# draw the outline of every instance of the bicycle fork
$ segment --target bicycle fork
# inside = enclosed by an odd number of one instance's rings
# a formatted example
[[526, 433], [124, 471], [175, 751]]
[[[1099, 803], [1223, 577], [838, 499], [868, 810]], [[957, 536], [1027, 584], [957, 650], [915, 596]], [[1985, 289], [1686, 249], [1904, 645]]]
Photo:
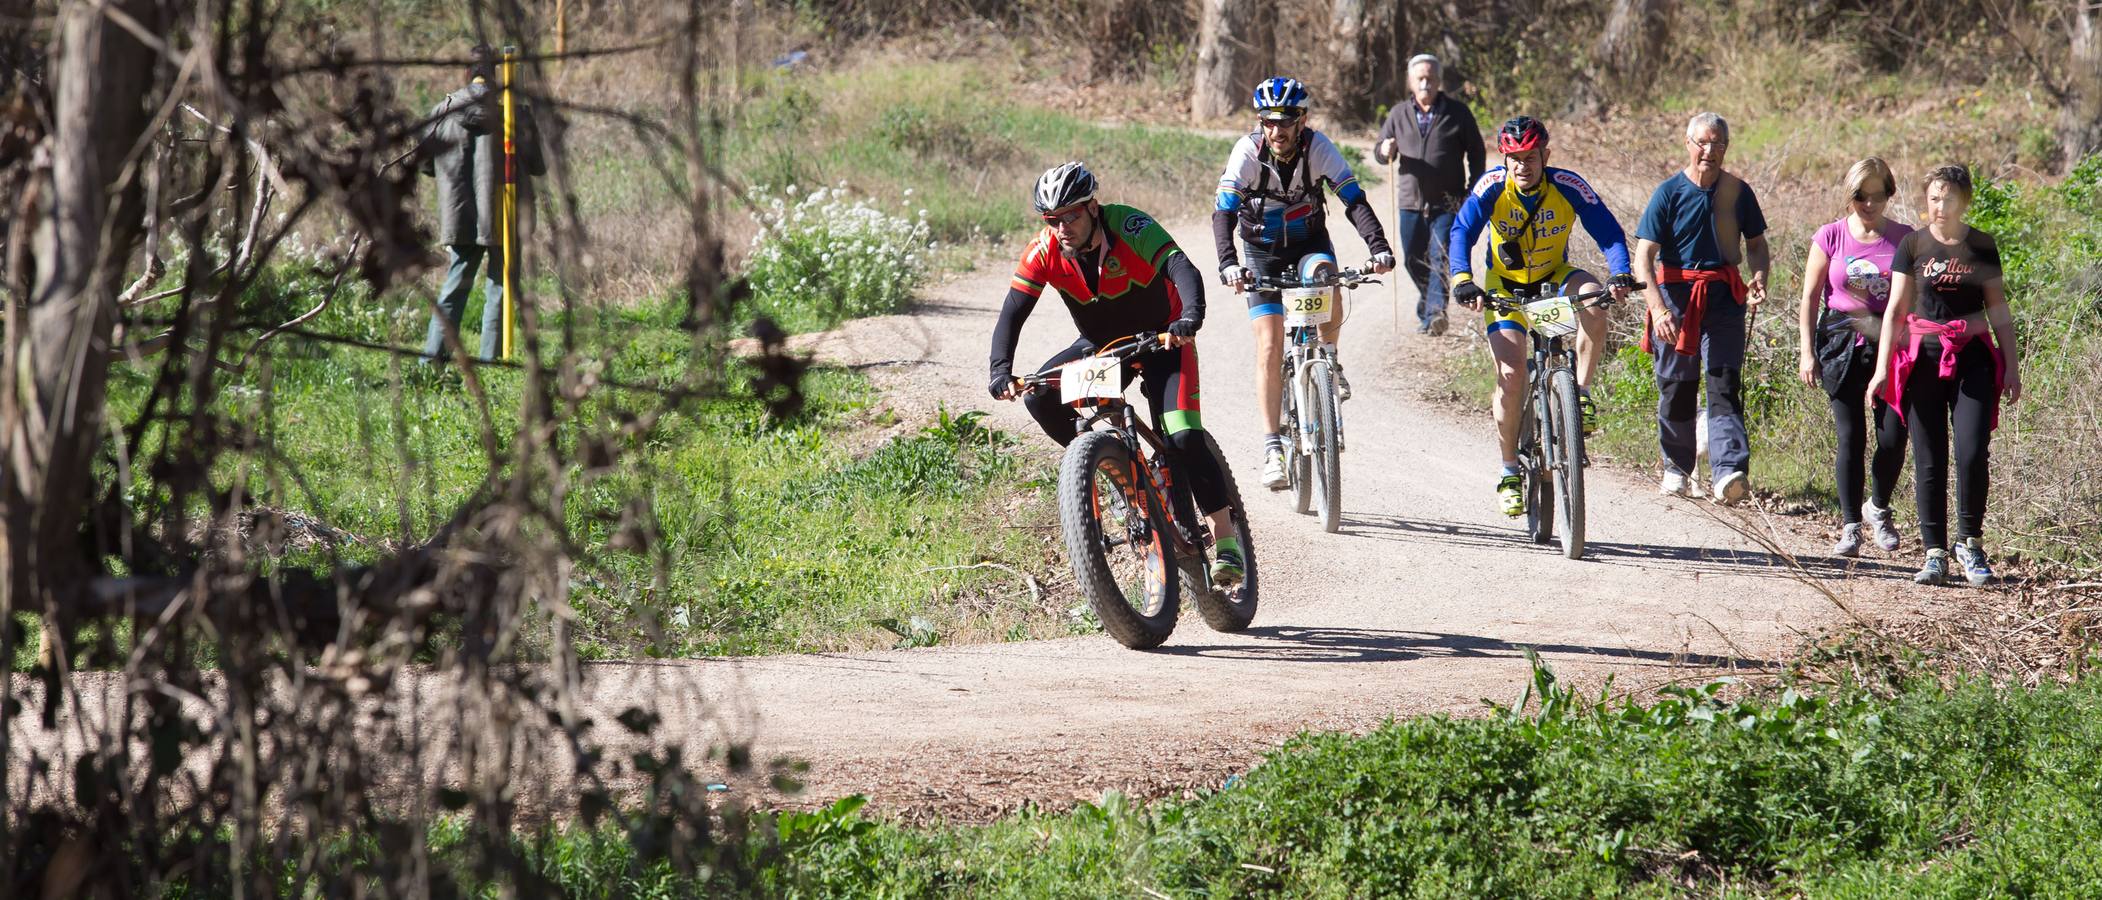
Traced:
[[[1311, 456], [1316, 445], [1315, 434], [1318, 418], [1314, 413], [1315, 404], [1313, 372], [1317, 365], [1326, 368], [1331, 365], [1327, 357], [1319, 354], [1312, 354], [1303, 358], [1293, 370], [1291, 387], [1299, 412], [1299, 452]], [[1340, 403], [1329, 403], [1329, 409], [1332, 414], [1336, 445], [1339, 452], [1344, 448], [1344, 433]]]

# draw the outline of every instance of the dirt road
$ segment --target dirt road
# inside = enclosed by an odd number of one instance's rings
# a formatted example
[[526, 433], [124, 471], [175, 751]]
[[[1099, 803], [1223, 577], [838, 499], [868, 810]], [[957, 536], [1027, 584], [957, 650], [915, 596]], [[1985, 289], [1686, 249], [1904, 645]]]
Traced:
[[[1804, 633], [1840, 622], [1841, 612], [1692, 502], [1659, 497], [1652, 481], [1605, 468], [1589, 473], [1589, 556], [1577, 563], [1528, 542], [1494, 507], [1495, 446], [1489, 417], [1433, 409], [1418, 399], [1406, 362], [1433, 340], [1393, 326], [1386, 287], [1365, 290], [1352, 311], [1341, 346], [1356, 395], [1343, 409], [1352, 440], [1344, 459], [1344, 529], [1333, 536], [1257, 485], [1260, 442], [1253, 400], [1252, 343], [1241, 298], [1215, 291], [1200, 342], [1205, 424], [1220, 438], [1249, 503], [1263, 578], [1262, 612], [1245, 634], [1213, 634], [1190, 612], [1163, 649], [1127, 651], [1106, 636], [887, 652], [694, 662], [677, 666], [721, 705], [761, 755], [792, 754], [812, 761], [805, 802], [862, 792], [881, 810], [980, 818], [1025, 800], [1056, 805], [1114, 788], [1152, 796], [1215, 783], [1299, 729], [1357, 729], [1391, 716], [1480, 710], [1482, 699], [1514, 700], [1528, 674], [1522, 648], [1531, 647], [1564, 674], [1640, 687], [1720, 667], [1759, 668], [1786, 657]], [[984, 389], [988, 338], [1010, 268], [996, 263], [938, 287], [914, 315], [859, 321], [821, 343], [826, 356], [869, 365], [900, 403], [985, 409], [1000, 428], [1040, 437], [1020, 405], [989, 400]], [[1047, 297], [1024, 333], [1019, 363], [1031, 367], [1069, 342], [1074, 331], [1059, 303]], [[637, 680], [666, 678], [662, 666], [595, 665], [590, 671], [599, 691], [634, 696]], [[1207, 225], [1186, 212], [1170, 229], [1205, 273], [1215, 270]], [[1330, 220], [1347, 265], [1367, 256], [1340, 214]]]
[[[666, 724], [656, 735], [694, 748], [748, 740], [758, 759], [792, 755], [811, 763], [797, 805], [865, 793], [877, 810], [907, 817], [989, 818], [1026, 801], [1056, 808], [1113, 789], [1148, 798], [1216, 784], [1301, 729], [1363, 729], [1389, 717], [1479, 711], [1484, 698], [1510, 703], [1530, 675], [1523, 654], [1530, 647], [1565, 676], [1638, 689], [1728, 668], [1759, 669], [1788, 656], [1804, 634], [1842, 622], [1841, 611], [1692, 501], [1661, 498], [1648, 479], [1602, 467], [1589, 472], [1589, 556], [1578, 563], [1530, 542], [1494, 508], [1494, 437], [1486, 411], [1462, 415], [1421, 402], [1411, 360], [1431, 350], [1430, 339], [1394, 327], [1384, 287], [1358, 297], [1341, 344], [1356, 396], [1343, 407], [1351, 439], [1344, 461], [1344, 529], [1332, 535], [1257, 484], [1260, 441], [1252, 394], [1252, 341], [1240, 298], [1216, 293], [1200, 341], [1205, 424], [1219, 437], [1248, 500], [1263, 580], [1262, 611], [1246, 633], [1213, 634], [1191, 613], [1163, 649], [1135, 653], [1100, 635], [1059, 640], [851, 654], [592, 664], [584, 669], [590, 716], [603, 723], [633, 704], [656, 705]], [[984, 389], [988, 338], [1010, 269], [997, 263], [937, 287], [913, 315], [857, 321], [823, 342], [825, 355], [866, 365], [901, 407], [985, 408], [999, 427], [1037, 437], [1020, 405], [989, 400]], [[1068, 343], [1074, 330], [1059, 303], [1046, 301], [1024, 334], [1021, 361], [1030, 366]], [[1848, 579], [1857, 604], [1874, 611], [1904, 582], [1887, 562], [1863, 561], [1882, 577]], [[398, 708], [443, 703], [444, 686], [425, 676], [403, 679], [380, 704]], [[1214, 271], [1208, 228], [1189, 210], [1170, 228], [1204, 272]], [[113, 702], [122, 686], [97, 672], [77, 679], [89, 709]], [[1336, 215], [1345, 263], [1363, 262], [1366, 251]], [[732, 781], [732, 796], [758, 796], [761, 782]], [[63, 740], [78, 753], [79, 735], [24, 736]]]

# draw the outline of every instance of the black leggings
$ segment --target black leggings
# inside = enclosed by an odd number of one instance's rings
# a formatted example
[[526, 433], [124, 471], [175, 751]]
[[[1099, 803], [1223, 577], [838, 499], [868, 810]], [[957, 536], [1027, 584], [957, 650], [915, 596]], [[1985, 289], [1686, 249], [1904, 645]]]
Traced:
[[1984, 340], [1973, 340], [1960, 351], [1952, 379], [1939, 378], [1939, 352], [1925, 345], [1903, 389], [1904, 412], [1913, 445], [1917, 502], [1922, 542], [1927, 550], [1949, 548], [1946, 487], [1953, 442], [1958, 514], [1956, 540], [1981, 537], [1988, 485], [1988, 464], [1991, 423], [1999, 401], [1993, 349]]
[[1869, 403], [1866, 389], [1875, 367], [1875, 344], [1860, 345], [1844, 383], [1828, 386], [1829, 405], [1835, 420], [1838, 444], [1835, 469], [1838, 502], [1845, 522], [1853, 525], [1862, 521], [1864, 466], [1868, 430], [1865, 421], [1872, 414], [1876, 443], [1869, 469], [1871, 496], [1878, 508], [1889, 509], [1905, 455], [1906, 427], [1904, 420], [1880, 397]]
[[[1174, 478], [1188, 485], [1201, 513], [1208, 514], [1228, 506], [1224, 476], [1206, 447], [1200, 415], [1198, 365], [1195, 345], [1186, 345], [1179, 349], [1145, 353], [1125, 361], [1123, 374], [1126, 384], [1135, 370], [1140, 377], [1142, 394], [1152, 410], [1151, 423], [1167, 444], [1166, 461]], [[1078, 410], [1062, 403], [1056, 391], [1041, 391], [1025, 395], [1024, 404], [1050, 438], [1065, 446], [1077, 437]], [[1083, 338], [1046, 361], [1039, 371], [1048, 371], [1095, 352], [1095, 345]]]

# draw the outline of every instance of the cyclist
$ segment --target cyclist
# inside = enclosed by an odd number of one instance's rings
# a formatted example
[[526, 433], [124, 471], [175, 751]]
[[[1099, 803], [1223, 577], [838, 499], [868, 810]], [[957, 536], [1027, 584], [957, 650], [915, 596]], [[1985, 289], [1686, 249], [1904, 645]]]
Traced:
[[[1309, 91], [1297, 80], [1274, 76], [1256, 86], [1252, 103], [1258, 115], [1258, 130], [1240, 139], [1231, 152], [1220, 181], [1212, 223], [1222, 282], [1243, 292], [1258, 272], [1267, 280], [1295, 271], [1302, 279], [1336, 267], [1336, 256], [1325, 226], [1324, 184], [1345, 202], [1345, 211], [1371, 252], [1374, 272], [1389, 272], [1395, 261], [1383, 229], [1348, 163], [1330, 139], [1306, 125]], [[1279, 491], [1287, 486], [1280, 422], [1283, 305], [1276, 291], [1249, 293], [1248, 307], [1256, 342], [1256, 384], [1265, 432], [1264, 487]], [[1339, 337], [1342, 316], [1320, 326], [1321, 339], [1332, 355]], [[1350, 398], [1350, 388], [1339, 363], [1335, 369], [1341, 400]], [[1246, 257], [1237, 254], [1233, 238], [1237, 222]]]
[[[1125, 363], [1125, 380], [1136, 371], [1153, 415], [1153, 425], [1165, 438], [1172, 475], [1189, 486], [1200, 511], [1209, 518], [1216, 544], [1210, 579], [1222, 588], [1239, 582], [1244, 574], [1243, 558], [1230, 518], [1224, 476], [1205, 444], [1200, 412], [1197, 350], [1192, 339], [1205, 318], [1202, 275], [1155, 219], [1129, 206], [1105, 205], [1096, 200], [1097, 180], [1081, 162], [1070, 162], [1045, 171], [1034, 186], [1033, 205], [1046, 226], [1027, 247], [1013, 275], [992, 337], [990, 393], [997, 399], [1013, 399], [1020, 388], [1012, 366], [1020, 331], [1046, 286], [1057, 289], [1081, 335], [1077, 341], [1047, 360], [1041, 369], [1051, 369], [1092, 354], [1110, 342], [1149, 330], [1167, 334], [1166, 347], [1137, 355]], [[1065, 446], [1077, 437], [1078, 412], [1052, 394], [1032, 393], [1023, 397], [1026, 408], [1052, 439]]]
[[[1625, 234], [1610, 210], [1583, 178], [1573, 171], [1548, 166], [1549, 142], [1547, 127], [1529, 116], [1517, 116], [1502, 125], [1496, 141], [1506, 163], [1485, 172], [1462, 205], [1449, 236], [1448, 255], [1454, 300], [1471, 309], [1481, 308], [1487, 291], [1474, 281], [1470, 263], [1472, 246], [1486, 226], [1494, 225], [1495, 239], [1487, 254], [1486, 285], [1489, 290], [1528, 289], [1545, 283], [1571, 295], [1600, 283], [1592, 274], [1572, 266], [1567, 259], [1568, 240], [1579, 221], [1603, 252], [1612, 273], [1608, 283], [1615, 300], [1624, 299], [1634, 283]], [[1519, 316], [1491, 310], [1485, 313], [1487, 337], [1498, 368], [1494, 414], [1498, 427], [1502, 464], [1497, 487], [1502, 510], [1509, 517], [1525, 513], [1517, 451], [1528, 349], [1527, 329]], [[1593, 307], [1580, 312], [1577, 377], [1585, 431], [1596, 429], [1596, 409], [1587, 390], [1603, 346], [1607, 318], [1604, 309]]]

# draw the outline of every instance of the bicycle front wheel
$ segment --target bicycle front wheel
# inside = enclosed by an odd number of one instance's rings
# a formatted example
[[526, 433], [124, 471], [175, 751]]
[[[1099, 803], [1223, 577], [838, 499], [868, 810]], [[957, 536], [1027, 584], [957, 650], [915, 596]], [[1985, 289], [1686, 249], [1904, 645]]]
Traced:
[[1318, 517], [1324, 531], [1334, 533], [1340, 528], [1341, 501], [1340, 447], [1338, 441], [1337, 391], [1332, 367], [1324, 363], [1310, 367], [1308, 392], [1315, 428], [1311, 466], [1313, 470]]
[[1283, 414], [1281, 423], [1286, 441], [1286, 465], [1294, 513], [1307, 514], [1313, 507], [1314, 492], [1312, 468], [1308, 456], [1303, 450], [1309, 445], [1303, 424], [1311, 415], [1310, 411], [1301, 407], [1292, 358], [1288, 354], [1285, 368], [1281, 377]]
[[1561, 529], [1561, 544], [1564, 555], [1570, 559], [1581, 559], [1585, 542], [1585, 501], [1583, 471], [1584, 437], [1578, 387], [1573, 372], [1567, 369], [1557, 369], [1552, 373], [1551, 392], [1558, 442], [1551, 448], [1552, 469], [1556, 476], [1557, 511]]
[[1521, 444], [1521, 460], [1525, 477], [1524, 490], [1528, 536], [1535, 543], [1546, 544], [1554, 539], [1554, 473], [1550, 463], [1551, 448], [1557, 438], [1555, 422], [1548, 399], [1546, 378], [1536, 375], [1530, 382], [1524, 427], [1527, 435]]
[[1130, 450], [1114, 433], [1092, 431], [1081, 434], [1065, 451], [1059, 478], [1059, 503], [1063, 534], [1078, 587], [1101, 621], [1105, 631], [1129, 649], [1158, 647], [1173, 631], [1179, 607], [1170, 525], [1158, 499], [1134, 464]]

